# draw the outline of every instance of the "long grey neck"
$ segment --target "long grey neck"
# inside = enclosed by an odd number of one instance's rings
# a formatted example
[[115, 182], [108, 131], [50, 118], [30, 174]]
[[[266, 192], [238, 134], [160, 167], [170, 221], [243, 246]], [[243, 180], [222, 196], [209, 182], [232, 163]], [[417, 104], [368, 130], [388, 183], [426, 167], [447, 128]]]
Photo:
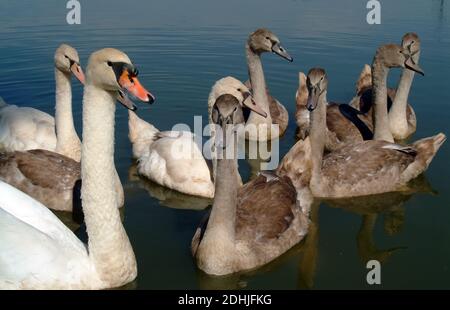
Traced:
[[102, 280], [107, 282], [112, 287], [125, 284], [135, 278], [136, 262], [132, 248], [123, 226], [117, 206], [116, 184], [116, 175], [114, 163], [114, 153], [115, 99], [112, 94], [96, 87], [87, 84], [84, 91], [83, 108], [83, 137], [81, 166], [82, 170], [82, 203], [89, 240], [88, 246], [90, 255]]
[[[217, 160], [217, 171], [215, 183], [215, 194], [213, 206], [205, 235], [211, 233], [215, 236], [220, 236], [222, 242], [228, 242], [234, 246], [235, 240], [235, 225], [238, 189], [239, 189], [240, 185], [237, 181], [239, 176], [237, 161], [237, 143], [235, 143], [234, 155], [233, 158], [229, 158], [231, 154], [221, 154], [220, 159]], [[217, 150], [218, 153], [226, 153], [228, 150]]]
[[310, 127], [311, 152], [312, 160], [312, 178], [317, 181], [320, 180], [322, 165], [323, 154], [326, 141], [326, 133], [327, 127], [326, 123], [327, 101], [326, 97], [327, 93], [326, 90], [319, 98], [318, 107], [313, 111], [312, 111], [310, 116], [311, 120]]
[[394, 142], [394, 141], [389, 125], [388, 113], [387, 104], [387, 79], [389, 70], [386, 66], [382, 64], [382, 59], [376, 57], [372, 66], [373, 103], [374, 105], [373, 115], [374, 121], [374, 140], [382, 140], [390, 142]]
[[263, 110], [268, 114], [267, 119], [258, 114], [251, 111], [250, 117], [248, 122], [259, 123], [264, 123], [271, 124], [272, 123], [270, 115], [268, 93], [267, 95], [265, 78], [262, 64], [260, 54], [255, 53], [247, 43], [246, 48], [246, 53], [248, 66], [249, 76], [253, 92], [254, 99]]
[[[78, 148], [78, 152], [81, 147], [81, 143], [79, 138], [75, 129], [72, 108], [72, 96], [70, 74], [63, 73], [59, 69], [55, 68], [56, 96], [56, 106], [55, 117], [57, 141], [56, 152], [73, 158], [72, 150]], [[76, 160], [80, 160], [78, 159], [74, 158]]]
[[410, 70], [405, 68], [403, 71], [396, 93], [395, 100], [394, 98], [393, 104], [389, 112], [389, 120], [391, 124], [403, 126], [407, 126], [407, 104], [410, 91], [413, 81], [415, 74], [414, 72]]

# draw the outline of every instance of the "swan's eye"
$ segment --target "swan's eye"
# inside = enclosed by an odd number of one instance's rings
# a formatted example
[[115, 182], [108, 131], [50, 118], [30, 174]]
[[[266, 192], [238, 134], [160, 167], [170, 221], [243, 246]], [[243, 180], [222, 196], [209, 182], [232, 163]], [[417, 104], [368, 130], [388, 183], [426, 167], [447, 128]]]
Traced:
[[270, 40], [270, 37], [267, 36], [266, 39], [269, 40]]
[[67, 59], [68, 59], [70, 58], [66, 55], [63, 56]]
[[113, 66], [112, 62], [111, 61], [107, 61], [107, 65], [111, 67]]
[[240, 88], [238, 88], [237, 91], [242, 92], [242, 89]]

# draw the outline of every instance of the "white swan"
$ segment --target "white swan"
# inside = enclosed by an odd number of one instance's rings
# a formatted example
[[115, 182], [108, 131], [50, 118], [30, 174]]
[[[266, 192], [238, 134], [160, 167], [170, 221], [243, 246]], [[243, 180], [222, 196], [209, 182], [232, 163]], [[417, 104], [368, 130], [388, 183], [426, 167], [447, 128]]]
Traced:
[[80, 140], [75, 130], [72, 112], [72, 96], [70, 80], [72, 74], [82, 83], [84, 83], [84, 75], [79, 62], [79, 57], [77, 51], [72, 47], [63, 43], [56, 51], [55, 56], [56, 107], [56, 117], [54, 118], [48, 114], [36, 109], [29, 107], [20, 107], [13, 105], [7, 105], [0, 97], [0, 149], [8, 152], [41, 149], [55, 152], [64, 155], [77, 161], [80, 161], [81, 153], [80, 155], [81, 145]]
[[[138, 159], [138, 173], [161, 185], [189, 195], [198, 196], [209, 198], [214, 198], [214, 186], [213, 179], [210, 167], [204, 157], [201, 148], [196, 144], [194, 135], [190, 132], [169, 131], [161, 132], [152, 125], [139, 118], [134, 112], [129, 111], [129, 137], [133, 147], [133, 156]], [[227, 77], [216, 82], [211, 91], [209, 100], [213, 100], [226, 93], [230, 93], [244, 101], [247, 105], [252, 103], [250, 93], [246, 86], [237, 79], [231, 77]]]
[[134, 280], [137, 274], [136, 260], [130, 243], [120, 218], [115, 191], [114, 144], [114, 123], [116, 92], [124, 87], [144, 101], [149, 101], [149, 97], [136, 78], [135, 69], [126, 54], [114, 49], [103, 49], [91, 55], [87, 71], [87, 78], [83, 102], [83, 126], [82, 171], [83, 184], [81, 193], [82, 203], [89, 240], [87, 247], [44, 206], [16, 189], [0, 181], [0, 288], [17, 289], [101, 289], [121, 286]]

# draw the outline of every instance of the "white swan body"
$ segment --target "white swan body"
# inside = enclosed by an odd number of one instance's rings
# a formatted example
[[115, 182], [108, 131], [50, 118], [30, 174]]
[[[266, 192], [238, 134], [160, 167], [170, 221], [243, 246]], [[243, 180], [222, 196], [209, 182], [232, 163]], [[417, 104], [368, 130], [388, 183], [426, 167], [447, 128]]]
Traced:
[[46, 289], [69, 288], [73, 289], [101, 287], [101, 281], [95, 271], [95, 267], [90, 260], [85, 246], [49, 209], [30, 197], [0, 180], [0, 288], [15, 289]]
[[[209, 165], [204, 157], [201, 149], [197, 144], [195, 140], [195, 136], [190, 132], [171, 131], [161, 132], [152, 125], [139, 118], [135, 113], [130, 111], [129, 114], [129, 136], [133, 146], [133, 156], [138, 159], [138, 173], [161, 185], [178, 191], [190, 195], [210, 198], [214, 198], [214, 179]], [[248, 91], [247, 87], [236, 79], [228, 77], [220, 80], [214, 85], [209, 97], [209, 108], [211, 108], [211, 102], [223, 94], [230, 92], [243, 99], [243, 94]]]
[[77, 51], [73, 48], [64, 44], [57, 49], [55, 56], [56, 103], [56, 118], [46, 113], [30, 107], [21, 107], [14, 105], [8, 105], [0, 98], [0, 150], [9, 152], [41, 149], [59, 153], [80, 162], [81, 142], [75, 130], [72, 111], [72, 96], [70, 79], [72, 74], [76, 76], [84, 84], [84, 75], [79, 63], [79, 57]]
[[5, 105], [2, 108], [0, 105], [0, 149], [7, 151], [23, 150], [42, 149], [52, 151], [56, 150], [55, 119], [48, 114], [33, 108], [25, 107], [19, 107], [15, 105]]

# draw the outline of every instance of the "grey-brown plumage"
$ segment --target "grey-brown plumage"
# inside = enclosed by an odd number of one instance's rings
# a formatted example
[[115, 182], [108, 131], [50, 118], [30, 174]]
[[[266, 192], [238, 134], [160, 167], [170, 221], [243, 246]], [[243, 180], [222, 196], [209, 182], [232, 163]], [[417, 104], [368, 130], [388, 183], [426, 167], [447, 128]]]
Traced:
[[[372, 119], [373, 111], [373, 97], [372, 88], [371, 86], [361, 90], [361, 91], [357, 93], [357, 97], [353, 99], [350, 105], [354, 107], [364, 113], [361, 118], [365, 120], [365, 123], [373, 128], [373, 117]], [[408, 127], [407, 133], [403, 137], [399, 137], [399, 139], [405, 139], [410, 136], [416, 131], [417, 125], [417, 120], [415, 112], [413, 108], [410, 104], [407, 104], [406, 109], [406, 115]], [[396, 98], [397, 90], [392, 88], [387, 88], [388, 109], [390, 112], [392, 105]]]
[[[251, 112], [246, 125], [254, 125], [262, 131], [260, 125], [270, 125], [270, 132], [256, 136], [250, 134], [249, 139], [263, 141], [268, 139], [271, 140], [283, 135], [287, 128], [289, 115], [285, 107], [277, 100], [270, 95], [267, 87], [261, 60], [262, 53], [271, 53], [276, 54], [292, 63], [293, 59], [281, 45], [279, 38], [270, 30], [261, 28], [250, 34], [246, 44], [246, 52], [249, 76], [250, 80], [246, 85], [251, 89], [256, 101], [260, 104], [263, 109], [270, 116], [264, 117]], [[273, 130], [276, 126], [272, 125], [278, 125], [278, 129]]]
[[[279, 126], [280, 134], [281, 137], [286, 131], [288, 126], [289, 119], [289, 115], [288, 112], [284, 106], [276, 99], [272, 96], [270, 94], [268, 88], [266, 88], [267, 95], [269, 103], [269, 109], [270, 115], [272, 119], [272, 124], [275, 124]], [[252, 90], [250, 81], [246, 81], [245, 84], [249, 89], [251, 92]]]
[[[420, 41], [417, 35], [409, 33], [404, 36], [401, 48], [397, 54], [393, 54], [391, 48], [382, 47], [377, 50], [372, 66], [374, 70], [372, 75], [372, 70], [367, 64], [364, 68], [357, 83], [357, 95], [348, 106], [330, 102], [327, 106], [327, 136], [326, 151], [332, 151], [347, 143], [358, 142], [371, 139], [375, 130], [375, 101], [377, 97], [373, 93], [373, 88], [377, 90], [379, 94], [378, 98], [382, 95], [386, 96], [388, 102], [387, 106], [389, 113], [387, 124], [382, 130], [390, 131], [389, 135], [383, 134], [385, 139], [391, 136], [388, 141], [405, 139], [415, 132], [417, 124], [415, 113], [411, 106], [406, 102], [414, 75], [414, 70], [420, 69], [417, 65], [420, 53]], [[304, 139], [309, 129], [309, 120], [306, 107], [308, 97], [305, 74], [300, 73], [300, 84], [297, 93], [297, 108], [296, 117], [299, 130], [299, 137]], [[389, 69], [395, 67], [404, 67], [404, 72], [400, 81], [398, 91], [386, 87], [386, 80]], [[353, 111], [350, 119], [342, 112], [342, 108], [350, 111], [353, 107], [359, 111]]]
[[[364, 137], [359, 128], [340, 111], [340, 103], [330, 102], [327, 106], [327, 120], [326, 151], [332, 151], [337, 149], [347, 143], [363, 141]], [[301, 71], [299, 74], [299, 87], [296, 96], [296, 108], [297, 138], [304, 139], [309, 135], [310, 127], [310, 123], [309, 112], [307, 108], [308, 92], [306, 85], [306, 76]], [[372, 113], [365, 113], [363, 114], [354, 115], [366, 126], [368, 130], [373, 132], [373, 128]]]
[[[202, 221], [192, 240], [191, 249], [200, 269], [209, 274], [220, 275], [230, 274], [240, 271], [247, 271], [261, 266], [273, 260], [288, 250], [303, 239], [307, 231], [309, 223], [307, 216], [301, 209], [309, 210], [309, 206], [301, 206], [296, 189], [290, 178], [286, 175], [274, 173], [262, 173], [250, 182], [241, 187], [236, 181], [238, 174], [236, 155], [233, 159], [219, 159], [217, 167], [216, 192], [212, 209], [210, 215]], [[232, 96], [226, 95], [218, 98], [215, 104], [213, 115], [213, 121], [221, 126], [242, 124], [244, 120], [239, 102]], [[224, 156], [227, 150], [222, 150]]]
[[[415, 112], [411, 105], [407, 103], [414, 76], [414, 72], [405, 68], [403, 72], [397, 89], [388, 88], [387, 93], [389, 102], [388, 106], [389, 112], [389, 126], [394, 139], [397, 140], [404, 140], [411, 136], [416, 131], [417, 125], [417, 120]], [[356, 92], [357, 96], [352, 100], [351, 105], [365, 113], [371, 114], [373, 109], [373, 76], [371, 66], [365, 65], [356, 87]], [[421, 43], [419, 36], [414, 33], [408, 33], [403, 36], [401, 45], [403, 50], [409, 55], [412, 64], [417, 65], [420, 59]]]
[[15, 187], [39, 201], [44, 205], [51, 209], [59, 211], [72, 211], [72, 193], [75, 182], [81, 178], [80, 165], [79, 163], [65, 156], [52, 152], [44, 150], [30, 150], [32, 151], [7, 153], [0, 155], [0, 179], [5, 182]]
[[[311, 142], [312, 174], [310, 186], [315, 197], [336, 198], [363, 196], [395, 191], [401, 191], [405, 189], [408, 182], [417, 177], [426, 170], [439, 149], [446, 140], [446, 136], [441, 133], [435, 136], [420, 140], [408, 146], [403, 146], [381, 140], [372, 140], [348, 144], [326, 155], [323, 155], [326, 137], [326, 109], [327, 101], [326, 97], [327, 85], [326, 72], [322, 69], [312, 69], [308, 75], [308, 88], [311, 99], [308, 103], [308, 107], [311, 111], [311, 131], [310, 138]], [[376, 108], [385, 112], [384, 118], [379, 118], [379, 124], [386, 124], [386, 107], [380, 102]], [[386, 53], [396, 54], [397, 46], [389, 45], [382, 48], [390, 50]]]

